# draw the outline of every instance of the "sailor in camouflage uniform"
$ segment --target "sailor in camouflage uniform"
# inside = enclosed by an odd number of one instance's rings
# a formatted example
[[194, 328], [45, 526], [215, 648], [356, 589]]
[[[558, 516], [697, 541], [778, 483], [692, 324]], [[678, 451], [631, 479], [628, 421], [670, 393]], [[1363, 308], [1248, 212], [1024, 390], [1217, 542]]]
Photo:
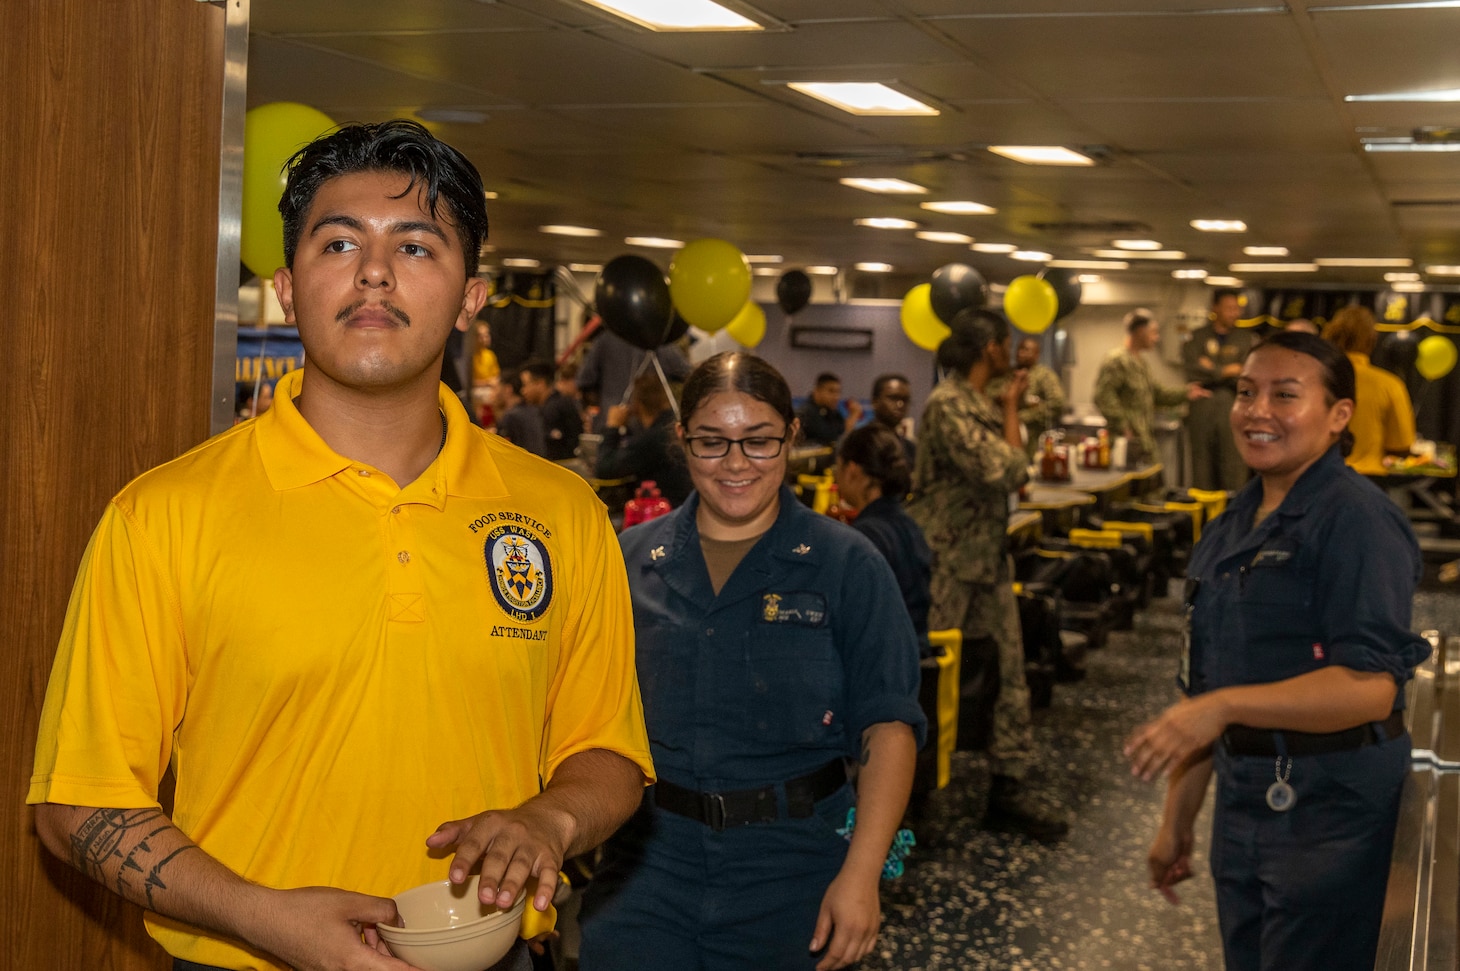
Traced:
[[[1041, 346], [1036, 338], [1024, 337], [1016, 349], [1016, 366], [1027, 373], [1027, 388], [1021, 399], [1018, 415], [1026, 430], [1025, 449], [1031, 458], [1037, 453], [1040, 437], [1045, 431], [1060, 426], [1066, 402], [1062, 383], [1055, 371], [1039, 363]], [[1000, 401], [1008, 384], [1008, 375], [992, 378], [985, 392], [989, 398]]]
[[909, 512], [922, 528], [934, 554], [929, 629], [960, 628], [966, 643], [982, 638], [993, 640], [998, 652], [1000, 683], [988, 753], [994, 779], [986, 824], [1043, 839], [1059, 838], [1068, 830], [1068, 824], [1034, 805], [1020, 784], [1033, 760], [1029, 700], [1018, 610], [1006, 546], [1010, 497], [1027, 479], [1027, 458], [1020, 439], [1018, 406], [1026, 389], [1026, 374], [1017, 371], [1007, 380], [1004, 398], [996, 403], [983, 391], [992, 377], [1009, 372], [1009, 327], [1004, 319], [987, 311], [968, 309], [953, 318], [951, 335], [938, 349], [938, 364], [952, 373], [932, 391], [923, 414]]
[[1183, 348], [1183, 366], [1188, 380], [1211, 392], [1208, 398], [1192, 404], [1186, 423], [1192, 459], [1192, 485], [1201, 489], [1237, 491], [1246, 483], [1249, 473], [1235, 442], [1229, 418], [1235, 399], [1237, 375], [1254, 342], [1254, 331], [1236, 327], [1241, 314], [1240, 294], [1233, 290], [1219, 290], [1213, 293], [1210, 322], [1191, 333]]
[[1149, 310], [1139, 309], [1127, 314], [1124, 322], [1126, 337], [1123, 346], [1111, 351], [1101, 366], [1096, 380], [1095, 403], [1106, 420], [1111, 435], [1124, 435], [1130, 439], [1129, 464], [1133, 466], [1153, 460], [1156, 453], [1153, 426], [1155, 407], [1171, 406], [1210, 396], [1210, 392], [1194, 384], [1183, 387], [1164, 386], [1155, 381], [1141, 353], [1157, 345], [1159, 338], [1159, 323]]

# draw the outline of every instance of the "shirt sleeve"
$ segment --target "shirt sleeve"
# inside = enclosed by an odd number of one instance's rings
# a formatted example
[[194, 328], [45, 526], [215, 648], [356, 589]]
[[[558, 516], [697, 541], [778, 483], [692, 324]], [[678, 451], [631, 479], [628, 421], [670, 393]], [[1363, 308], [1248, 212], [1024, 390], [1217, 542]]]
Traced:
[[141, 528], [114, 501], [106, 510], [86, 550], [71, 597], [40, 720], [33, 772], [26, 801], [106, 808], [156, 807], [159, 782], [171, 757], [173, 731], [181, 720], [187, 697], [186, 649], [177, 598]]
[[887, 722], [901, 722], [913, 727], [920, 749], [926, 734], [926, 718], [918, 702], [919, 678], [919, 645], [891, 567], [873, 547], [859, 542], [850, 549], [835, 632], [842, 654], [851, 713], [848, 722], [854, 741], [871, 725]]
[[1417, 544], [1396, 510], [1379, 507], [1380, 498], [1369, 508], [1352, 509], [1352, 514], [1334, 517], [1331, 534], [1318, 559], [1317, 588], [1329, 663], [1364, 672], [1388, 672], [1402, 686], [1409, 678], [1413, 668], [1429, 654], [1429, 645], [1411, 630], [1412, 600], [1422, 567]]
[[1123, 434], [1127, 428], [1126, 414], [1121, 399], [1121, 377], [1118, 366], [1113, 359], [1107, 359], [1101, 366], [1097, 375], [1094, 397], [1097, 408], [1105, 418], [1111, 434]]
[[[574, 570], [573, 606], [563, 628], [559, 660], [549, 691], [542, 776], [546, 782], [566, 758], [579, 752], [595, 749], [611, 750], [637, 764], [648, 783], [655, 780], [635, 667], [634, 636], [631, 601], [621, 550], [602, 505], [597, 506], [597, 523], [585, 523], [582, 537], [573, 550], [578, 560]], [[584, 510], [584, 519], [594, 513]]]

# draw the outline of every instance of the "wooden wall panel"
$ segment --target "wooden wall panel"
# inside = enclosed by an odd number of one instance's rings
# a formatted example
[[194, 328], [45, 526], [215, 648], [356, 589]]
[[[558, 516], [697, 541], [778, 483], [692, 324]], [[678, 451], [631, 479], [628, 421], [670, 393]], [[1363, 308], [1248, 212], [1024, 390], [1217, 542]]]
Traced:
[[49, 858], [35, 839], [31, 811], [23, 804], [40, 706], [76, 565], [106, 499], [130, 478], [207, 437], [211, 372], [224, 13], [220, 8], [190, 0], [97, 3], [93, 0], [3, 0], [0, 5], [0, 269], [6, 276], [0, 306], [0, 507], [0, 637], [0, 761], [4, 767], [0, 804], [0, 872], [6, 879], [6, 906], [0, 909], [1, 966], [23, 969], [153, 971], [170, 966], [141, 929], [140, 912]]

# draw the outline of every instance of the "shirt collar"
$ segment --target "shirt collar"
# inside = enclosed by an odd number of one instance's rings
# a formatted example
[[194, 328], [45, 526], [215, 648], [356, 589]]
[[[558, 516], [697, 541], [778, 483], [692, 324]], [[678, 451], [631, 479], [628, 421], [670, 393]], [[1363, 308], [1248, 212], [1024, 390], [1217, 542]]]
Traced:
[[[332, 450], [299, 412], [295, 400], [303, 390], [303, 370], [288, 371], [276, 384], [274, 405], [258, 419], [257, 441], [262, 461], [271, 485], [280, 492], [324, 481], [358, 464]], [[500, 498], [509, 494], [484, 434], [477, 431], [457, 397], [445, 385], [438, 385], [438, 405], [447, 422], [446, 442], [439, 455], [417, 481], [402, 490], [421, 493], [420, 500], [442, 508], [447, 495], [476, 498]]]
[[[1303, 472], [1272, 516], [1286, 519], [1297, 518], [1305, 515], [1311, 506], [1313, 498], [1325, 488], [1337, 477], [1343, 474], [1346, 467], [1339, 447], [1336, 443]], [[1260, 477], [1255, 477], [1239, 493], [1233, 504], [1233, 512], [1249, 521], [1261, 503], [1262, 489]]]

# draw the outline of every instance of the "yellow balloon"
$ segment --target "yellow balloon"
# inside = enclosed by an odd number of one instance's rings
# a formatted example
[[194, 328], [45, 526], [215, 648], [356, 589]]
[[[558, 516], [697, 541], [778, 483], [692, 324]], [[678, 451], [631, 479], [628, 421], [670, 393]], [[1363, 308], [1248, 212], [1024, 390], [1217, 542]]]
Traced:
[[1457, 362], [1457, 350], [1455, 344], [1446, 337], [1435, 335], [1426, 338], [1419, 343], [1417, 350], [1416, 368], [1422, 376], [1429, 380], [1437, 380], [1449, 374]]
[[1012, 280], [1004, 295], [1004, 309], [1006, 315], [1014, 326], [1027, 333], [1041, 333], [1054, 322], [1058, 309], [1058, 295], [1051, 284], [1033, 275], [1025, 275]]
[[335, 127], [335, 122], [326, 115], [307, 105], [289, 102], [278, 102], [259, 106], [246, 113], [243, 170], [242, 220], [240, 232], [241, 259], [250, 270], [262, 278], [270, 278], [276, 269], [284, 265], [283, 226], [278, 204], [286, 183], [283, 166], [297, 150]]
[[767, 322], [766, 314], [759, 304], [748, 300], [743, 308], [725, 328], [725, 332], [740, 344], [748, 349], [754, 348], [760, 344], [765, 337]]
[[925, 283], [914, 287], [905, 295], [899, 314], [904, 333], [916, 345], [925, 350], [936, 351], [939, 345], [951, 334], [951, 330], [935, 313], [931, 304], [931, 284]]
[[669, 270], [669, 288], [674, 307], [688, 323], [705, 331], [714, 332], [729, 324], [744, 307], [750, 296], [752, 278], [748, 261], [739, 249], [725, 240], [708, 238], [690, 242], [675, 255]]

